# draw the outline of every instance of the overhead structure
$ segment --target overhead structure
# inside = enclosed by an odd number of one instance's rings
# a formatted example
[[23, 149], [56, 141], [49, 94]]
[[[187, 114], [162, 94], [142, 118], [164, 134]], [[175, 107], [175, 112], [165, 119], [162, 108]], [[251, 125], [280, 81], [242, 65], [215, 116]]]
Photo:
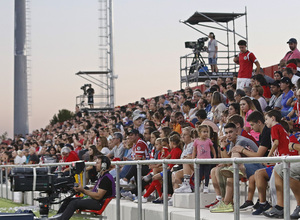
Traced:
[[27, 71], [27, 67], [26, 34], [26, 0], [15, 0], [15, 15], [14, 44], [15, 42], [14, 49], [14, 134], [21, 134], [23, 135], [28, 134], [29, 130], [28, 115], [28, 102]]
[[[197, 63], [195, 69], [195, 63], [191, 64], [194, 58], [195, 61], [195, 54], [191, 53], [180, 57], [180, 75], [181, 87], [182, 89], [184, 82], [187, 86], [191, 83], [195, 82], [198, 84], [199, 81], [204, 81], [207, 79], [214, 79], [220, 76], [223, 77], [232, 77], [237, 71], [237, 67], [233, 60], [234, 56], [239, 53], [236, 46], [237, 44], [237, 38], [246, 40], [248, 42], [247, 12], [247, 11], [245, 7], [245, 13], [228, 13], [206, 12], [196, 12], [190, 17], [186, 20], [180, 20], [180, 22], [184, 24], [203, 35], [208, 37], [209, 33], [208, 34], [207, 29], [212, 29], [218, 31], [222, 31], [226, 33], [225, 41], [221, 41], [219, 37], [215, 40], [218, 42], [218, 66], [219, 72], [215, 74], [208, 71], [209, 66], [203, 63], [205, 59], [208, 60], [207, 53], [205, 50], [200, 51], [200, 55], [203, 59]], [[245, 16], [245, 32], [246, 33], [242, 34], [236, 31], [235, 19]], [[222, 34], [217, 34], [219, 36]]]
[[[108, 109], [114, 108], [115, 102], [115, 94], [114, 80], [117, 78], [114, 74], [113, 49], [113, 19], [112, 15], [113, 11], [112, 0], [99, 0], [99, 70], [95, 71], [79, 71], [76, 75], [83, 78], [97, 87], [95, 90], [97, 91], [94, 96], [94, 108], [103, 109]], [[76, 103], [82, 107], [86, 107], [87, 106], [81, 103], [87, 103], [83, 100], [87, 100], [86, 95], [76, 96]]]

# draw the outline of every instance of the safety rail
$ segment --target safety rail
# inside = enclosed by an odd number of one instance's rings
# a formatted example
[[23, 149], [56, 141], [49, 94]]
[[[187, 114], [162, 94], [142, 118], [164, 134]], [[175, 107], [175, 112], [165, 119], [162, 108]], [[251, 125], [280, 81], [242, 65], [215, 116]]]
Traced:
[[[290, 207], [290, 192], [289, 183], [290, 163], [296, 162], [300, 162], [300, 156], [284, 156], [280, 157], [267, 157], [239, 158], [205, 159], [177, 159], [149, 160], [127, 161], [118, 161], [112, 162], [116, 170], [116, 220], [121, 220], [120, 211], [120, 166], [125, 165], [137, 165], [137, 174], [138, 196], [138, 220], [142, 220], [142, 165], [157, 164], [163, 164], [163, 175], [164, 179], [163, 184], [163, 216], [164, 220], [168, 220], [168, 189], [167, 180], [168, 176], [167, 173], [168, 164], [194, 164], [195, 194], [195, 207], [201, 207], [200, 206], [200, 192], [199, 188], [200, 184], [199, 169], [199, 164], [233, 164], [234, 174], [233, 176], [234, 180], [234, 220], [240, 220], [240, 213], [239, 209], [240, 205], [239, 196], [239, 171], [238, 164], [245, 163], [283, 163], [283, 172], [284, 176], [283, 180], [284, 192], [284, 207]], [[7, 168], [18, 167], [32, 167], [47, 166], [45, 167], [70, 165], [74, 163], [58, 163], [31, 165], [1, 165], [0, 168], [4, 168], [7, 172]], [[284, 208], [284, 219], [290, 219], [290, 212], [289, 208]], [[195, 220], [200, 220], [200, 208], [195, 208]], [[86, 165], [95, 165], [95, 162], [86, 162]], [[3, 174], [1, 171], [1, 184], [3, 181]], [[1, 195], [3, 195], [2, 183], [1, 185]], [[8, 190], [7, 181], [6, 182], [6, 190]], [[8, 174], [6, 173], [6, 180]], [[84, 176], [85, 178], [85, 171]]]

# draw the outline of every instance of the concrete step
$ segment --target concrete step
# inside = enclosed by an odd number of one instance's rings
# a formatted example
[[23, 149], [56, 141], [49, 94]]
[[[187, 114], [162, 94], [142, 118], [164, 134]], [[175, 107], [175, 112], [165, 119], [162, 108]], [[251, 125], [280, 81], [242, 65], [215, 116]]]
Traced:
[[[173, 206], [179, 208], [195, 209], [195, 193], [174, 193], [173, 196]], [[216, 199], [216, 195], [215, 193], [211, 193], [203, 194], [205, 193], [200, 193], [200, 208], [205, 208], [205, 205], [209, 204]]]

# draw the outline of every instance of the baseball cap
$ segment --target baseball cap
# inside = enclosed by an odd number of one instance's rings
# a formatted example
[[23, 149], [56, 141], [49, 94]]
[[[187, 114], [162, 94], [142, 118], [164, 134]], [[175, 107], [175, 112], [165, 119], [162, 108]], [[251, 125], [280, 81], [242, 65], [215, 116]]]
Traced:
[[274, 86], [280, 87], [280, 80], [276, 80], [272, 83], [270, 84]]
[[297, 44], [297, 40], [294, 38], [290, 38], [288, 42], [286, 43], [290, 44], [288, 43], [293, 43]]
[[291, 81], [291, 79], [287, 77], [283, 77], [280, 82], [288, 84], [292, 84]]
[[297, 69], [297, 65], [293, 63], [289, 63], [286, 67], [286, 68], [290, 68], [296, 70]]
[[129, 136], [131, 134], [139, 134], [139, 131], [135, 129], [133, 129], [129, 132]]

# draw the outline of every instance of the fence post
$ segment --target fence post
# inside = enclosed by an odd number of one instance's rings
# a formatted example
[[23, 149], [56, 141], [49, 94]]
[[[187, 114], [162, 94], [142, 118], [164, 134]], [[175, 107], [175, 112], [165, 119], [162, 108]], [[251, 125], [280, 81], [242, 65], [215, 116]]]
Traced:
[[[168, 220], [168, 169], [167, 171], [168, 164], [164, 163], [163, 164], [163, 214], [164, 218], [162, 219], [167, 220]], [[164, 161], [165, 163], [165, 160]]]
[[6, 199], [8, 199], [8, 169], [9, 168], [5, 167], [5, 176], [6, 190]]
[[195, 161], [194, 166], [194, 179], [195, 187], [194, 185], [195, 195], [195, 220], [200, 220], [200, 177], [201, 179], [199, 172], [199, 163], [198, 165]]
[[1, 166], [1, 172], [0, 176], [1, 180], [1, 196], [3, 199], [4, 194], [3, 196], [3, 169]]
[[116, 164], [116, 220], [120, 220], [120, 165]]
[[240, 198], [239, 180], [239, 168], [238, 164], [234, 161], [233, 162], [234, 176], [233, 180], [234, 192], [234, 220], [239, 220], [240, 218], [240, 212], [239, 207], [240, 203], [239, 198]]
[[137, 165], [137, 175], [138, 191], [138, 220], [142, 220], [142, 166], [139, 162]]
[[290, 163], [289, 163], [284, 160], [283, 161], [283, 183], [284, 201], [284, 218], [285, 220], [289, 220], [290, 218], [290, 178]]

